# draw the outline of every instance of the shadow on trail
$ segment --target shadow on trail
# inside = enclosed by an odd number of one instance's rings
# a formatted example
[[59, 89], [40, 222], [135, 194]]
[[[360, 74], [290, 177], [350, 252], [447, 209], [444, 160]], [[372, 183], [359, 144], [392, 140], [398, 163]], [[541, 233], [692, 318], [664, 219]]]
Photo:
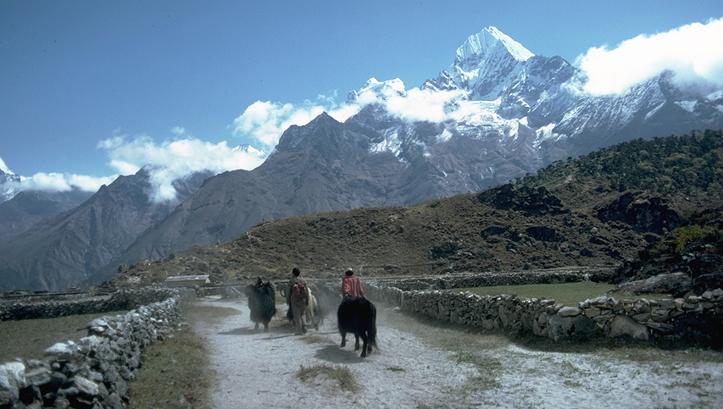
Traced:
[[317, 350], [314, 356], [316, 358], [337, 364], [347, 364], [364, 362], [364, 359], [360, 358], [359, 351], [355, 351], [351, 348], [344, 350], [337, 345], [328, 345]]

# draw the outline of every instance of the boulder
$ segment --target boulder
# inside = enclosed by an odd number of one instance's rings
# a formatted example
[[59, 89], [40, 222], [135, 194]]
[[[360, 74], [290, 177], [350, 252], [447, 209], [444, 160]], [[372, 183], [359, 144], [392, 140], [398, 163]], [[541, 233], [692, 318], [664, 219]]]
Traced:
[[571, 316], [563, 316], [557, 314], [549, 316], [547, 323], [547, 335], [555, 341], [564, 340], [586, 339], [597, 332], [595, 321], [583, 315]]
[[65, 342], [59, 342], [53, 345], [45, 350], [45, 354], [49, 355], [58, 360], [67, 360], [71, 358], [78, 350], [78, 346], [72, 341]]
[[629, 317], [622, 315], [617, 315], [609, 322], [607, 330], [607, 336], [612, 337], [619, 337], [623, 336], [632, 338], [633, 339], [647, 341], [649, 338], [649, 332], [646, 326], [636, 322]]
[[561, 316], [562, 317], [572, 317], [577, 316], [581, 314], [581, 310], [577, 307], [565, 306], [559, 310], [557, 314]]
[[616, 292], [637, 294], [654, 293], [668, 293], [677, 296], [682, 295], [693, 289], [693, 280], [687, 274], [678, 272], [678, 273], [661, 274], [642, 280], [636, 280], [620, 284], [615, 289]]
[[20, 362], [11, 362], [0, 365], [0, 406], [10, 405], [19, 398], [19, 391], [26, 386], [25, 365]]

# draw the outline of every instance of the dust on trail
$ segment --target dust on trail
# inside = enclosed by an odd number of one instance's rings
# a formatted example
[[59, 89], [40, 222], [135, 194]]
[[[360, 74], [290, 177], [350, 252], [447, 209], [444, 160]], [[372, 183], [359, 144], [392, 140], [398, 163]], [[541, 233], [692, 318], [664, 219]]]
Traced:
[[[430, 325], [396, 310], [379, 306], [377, 322], [380, 349], [362, 360], [353, 349], [353, 335], [346, 348], [340, 350], [335, 318], [330, 315], [319, 331], [311, 330], [305, 336], [297, 336], [279, 319], [268, 333], [253, 329], [246, 303], [205, 300], [203, 305], [238, 309], [239, 315], [226, 317], [220, 326], [199, 322], [195, 324], [197, 331], [208, 341], [211, 365], [216, 377], [212, 393], [215, 408], [334, 408], [343, 407], [366, 408], [459, 408], [473, 407], [532, 408], [581, 407], [594, 408], [687, 407], [723, 407], [723, 354], [710, 351], [664, 351], [648, 348], [631, 348], [600, 349], [584, 352], [553, 352], [520, 346], [501, 336], [481, 334], [446, 325]], [[302, 382], [294, 375], [301, 368], [315, 365], [343, 366], [350, 369], [362, 390], [357, 393], [341, 391], [332, 380], [324, 379], [309, 383]], [[284, 317], [285, 307], [279, 306], [279, 317]]]

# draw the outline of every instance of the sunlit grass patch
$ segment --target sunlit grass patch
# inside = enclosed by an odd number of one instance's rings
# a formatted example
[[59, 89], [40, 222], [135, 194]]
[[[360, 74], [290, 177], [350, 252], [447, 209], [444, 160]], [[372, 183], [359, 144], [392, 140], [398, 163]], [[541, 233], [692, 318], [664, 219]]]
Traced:
[[49, 318], [43, 318], [12, 321], [0, 321], [0, 362], [8, 361], [20, 357], [25, 359], [42, 357], [45, 350], [54, 343], [69, 340], [77, 340], [87, 335], [86, 327], [90, 321], [101, 316], [122, 314], [124, 311], [84, 314]]
[[208, 392], [211, 376], [208, 372], [207, 353], [203, 339], [193, 332], [191, 328], [186, 326], [164, 341], [152, 345], [143, 353], [143, 365], [136, 374], [136, 378], [130, 385], [129, 393], [130, 397], [129, 408], [188, 408], [201, 409], [210, 408], [210, 402]]

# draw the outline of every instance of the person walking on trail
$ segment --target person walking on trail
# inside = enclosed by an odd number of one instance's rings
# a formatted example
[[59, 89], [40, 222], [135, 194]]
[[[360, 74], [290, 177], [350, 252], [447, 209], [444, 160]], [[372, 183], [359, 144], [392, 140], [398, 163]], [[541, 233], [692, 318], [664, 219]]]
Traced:
[[356, 299], [365, 297], [360, 279], [354, 274], [353, 270], [349, 269], [345, 273], [342, 282], [342, 294], [344, 298]]
[[299, 269], [295, 267], [292, 270], [292, 276], [290, 280], [286, 295], [287, 299], [287, 303], [291, 312], [296, 334], [302, 334], [306, 332], [304, 320], [305, 311], [309, 303], [309, 298], [308, 287], [305, 281], [300, 277], [301, 273]]

